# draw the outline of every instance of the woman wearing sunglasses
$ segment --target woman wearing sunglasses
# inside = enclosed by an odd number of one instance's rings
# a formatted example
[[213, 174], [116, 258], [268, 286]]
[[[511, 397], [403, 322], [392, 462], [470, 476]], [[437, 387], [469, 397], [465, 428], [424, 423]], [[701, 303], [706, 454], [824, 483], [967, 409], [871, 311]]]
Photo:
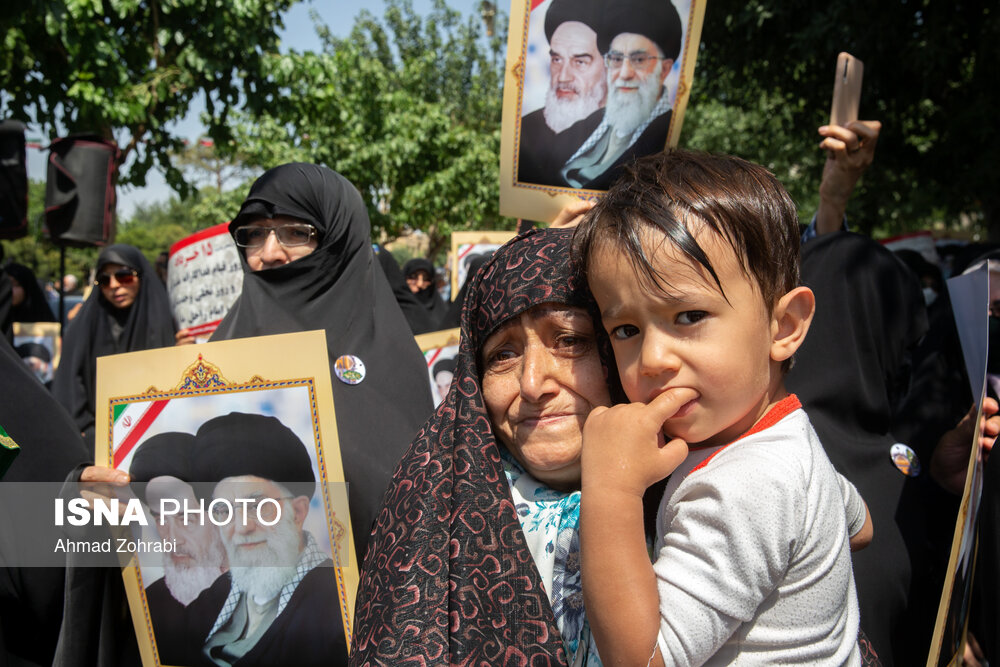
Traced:
[[62, 358], [53, 381], [53, 392], [58, 401], [69, 411], [85, 438], [88, 448], [93, 446], [95, 417], [96, 359], [100, 356], [167, 346], [174, 343], [174, 325], [165, 286], [155, 278], [154, 269], [138, 249], [130, 245], [116, 244], [104, 248], [98, 257], [94, 288], [65, 333]]

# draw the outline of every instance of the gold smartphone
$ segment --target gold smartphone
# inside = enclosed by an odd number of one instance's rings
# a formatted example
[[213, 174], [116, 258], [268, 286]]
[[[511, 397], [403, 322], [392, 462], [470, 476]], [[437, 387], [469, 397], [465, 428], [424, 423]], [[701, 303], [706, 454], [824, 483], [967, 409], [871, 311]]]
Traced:
[[863, 71], [863, 62], [845, 52], [841, 52], [838, 56], [830, 120], [830, 124], [843, 126], [852, 121], [858, 119], [858, 115]]

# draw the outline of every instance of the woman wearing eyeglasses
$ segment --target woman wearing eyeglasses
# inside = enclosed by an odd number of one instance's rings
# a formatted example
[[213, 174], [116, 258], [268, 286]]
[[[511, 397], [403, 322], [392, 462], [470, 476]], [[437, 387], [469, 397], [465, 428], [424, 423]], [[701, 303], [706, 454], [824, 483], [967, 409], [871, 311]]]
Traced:
[[374, 253], [368, 216], [362, 197], [347, 179], [327, 168], [312, 164], [292, 163], [270, 169], [255, 182], [229, 228], [242, 255], [245, 274], [241, 295], [211, 338], [219, 340], [321, 329], [325, 330], [339, 437], [349, 494], [356, 552], [359, 562], [364, 555], [371, 526], [396, 463], [433, 408], [424, 360]]
[[173, 345], [175, 328], [165, 287], [155, 276], [153, 268], [137, 248], [123, 244], [115, 244], [102, 250], [98, 257], [94, 289], [66, 331], [64, 337], [62, 358], [53, 381], [53, 394], [71, 414], [83, 434], [88, 448], [93, 446], [95, 416], [96, 358], [101, 356]]

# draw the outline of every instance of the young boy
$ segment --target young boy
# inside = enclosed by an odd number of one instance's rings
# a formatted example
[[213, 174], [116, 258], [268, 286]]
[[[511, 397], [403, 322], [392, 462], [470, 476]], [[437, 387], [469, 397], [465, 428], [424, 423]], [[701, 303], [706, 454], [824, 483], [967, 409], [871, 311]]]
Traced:
[[[640, 160], [587, 216], [577, 232], [576, 246], [611, 341], [624, 390], [632, 403], [594, 410], [584, 426], [581, 529], [583, 587], [588, 616], [604, 665], [795, 664], [858, 665], [858, 610], [847, 533], [869, 528], [861, 496], [835, 472], [796, 397], [785, 390], [783, 376], [807, 332], [815, 308], [811, 290], [798, 285], [799, 228], [794, 204], [775, 178], [763, 168], [732, 157], [673, 151]], [[643, 532], [642, 497], [648, 486], [670, 475], [657, 520], [657, 561], [650, 565]]]

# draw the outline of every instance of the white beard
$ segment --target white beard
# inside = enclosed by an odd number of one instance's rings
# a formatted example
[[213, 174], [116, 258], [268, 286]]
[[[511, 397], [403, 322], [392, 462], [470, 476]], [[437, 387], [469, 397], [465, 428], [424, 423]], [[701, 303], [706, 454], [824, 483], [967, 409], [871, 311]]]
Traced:
[[591, 88], [589, 92], [570, 99], [560, 99], [556, 94], [556, 88], [550, 86], [546, 96], [546, 101], [543, 110], [543, 116], [549, 128], [555, 132], [559, 133], [598, 110], [605, 95], [607, 87], [605, 80], [601, 80]]
[[657, 61], [656, 68], [642, 80], [637, 82], [628, 82], [628, 86], [636, 88], [636, 93], [622, 93], [617, 86], [613, 85], [609, 91], [605, 114], [609, 125], [620, 138], [632, 135], [638, 127], [647, 120], [658, 102], [662, 89], [660, 78], [662, 70], [662, 61]]
[[270, 600], [278, 596], [281, 590], [296, 574], [296, 564], [300, 553], [301, 533], [295, 525], [292, 510], [283, 503], [281, 520], [273, 526], [259, 529], [267, 531], [266, 544], [256, 548], [251, 553], [238, 553], [239, 543], [258, 541], [260, 534], [245, 536], [234, 535], [232, 544], [223, 540], [229, 558], [231, 575], [234, 583], [241, 590], [252, 596], [259, 602]]
[[179, 553], [191, 558], [190, 563], [178, 564], [169, 556], [164, 559], [164, 578], [166, 586], [174, 598], [186, 606], [191, 602], [204, 590], [209, 587], [226, 568], [226, 553], [217, 529], [212, 527], [210, 531], [190, 538], [184, 541], [184, 546], [178, 548]]
[[[183, 567], [175, 564], [168, 558], [165, 563], [165, 583], [172, 596], [183, 605], [188, 606], [203, 591], [209, 587], [219, 576], [223, 572], [220, 566], [213, 567], [199, 566]], [[222, 546], [218, 545], [218, 562], [222, 562], [225, 556]]]

